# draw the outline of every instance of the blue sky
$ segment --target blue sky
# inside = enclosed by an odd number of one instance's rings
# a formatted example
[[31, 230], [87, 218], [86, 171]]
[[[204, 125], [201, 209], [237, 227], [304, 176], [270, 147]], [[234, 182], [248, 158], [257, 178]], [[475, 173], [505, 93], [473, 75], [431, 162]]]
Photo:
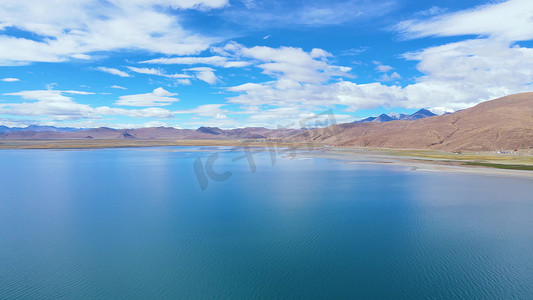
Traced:
[[486, 1], [348, 0], [343, 1], [207, 0], [30, 0], [13, 1], [0, 0], [0, 125], [13, 126], [41, 125], [126, 128], [160, 126], [195, 128], [203, 125], [230, 128], [250, 126], [278, 127], [287, 125], [327, 109], [333, 109], [337, 122], [347, 122], [384, 112], [410, 113], [426, 107], [440, 113], [466, 108], [481, 102], [509, 94], [533, 90], [533, 0]]

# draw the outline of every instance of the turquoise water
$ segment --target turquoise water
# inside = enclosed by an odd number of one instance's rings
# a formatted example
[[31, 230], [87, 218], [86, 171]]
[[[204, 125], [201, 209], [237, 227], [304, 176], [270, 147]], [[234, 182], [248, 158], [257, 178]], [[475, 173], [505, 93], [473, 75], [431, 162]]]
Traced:
[[[533, 299], [533, 181], [525, 178], [506, 178], [478, 175], [413, 171], [403, 167], [365, 164], [355, 165], [327, 159], [285, 159], [278, 156], [273, 166], [269, 152], [253, 155], [256, 171], [252, 173], [247, 159], [232, 160], [242, 154], [215, 148], [193, 148], [202, 152], [176, 147], [151, 149], [111, 149], [83, 151], [0, 150], [0, 298], [279, 298], [377, 298], [400, 299], [426, 298], [441, 299]], [[213, 166], [215, 173], [232, 172], [225, 181], [210, 180], [202, 192], [193, 165], [198, 157], [204, 162], [211, 153], [220, 153]]]

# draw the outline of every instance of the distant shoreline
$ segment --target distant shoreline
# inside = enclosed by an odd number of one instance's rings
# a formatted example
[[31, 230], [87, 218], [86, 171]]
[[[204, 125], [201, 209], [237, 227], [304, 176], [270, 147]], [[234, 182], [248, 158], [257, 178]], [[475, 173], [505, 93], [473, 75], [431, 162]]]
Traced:
[[[533, 154], [527, 150], [521, 150], [521, 154], [497, 154], [493, 152], [473, 153], [451, 153], [431, 150], [366, 148], [342, 147], [331, 148], [318, 145], [314, 145], [311, 151], [298, 155], [302, 157], [319, 158], [327, 158], [340, 160], [355, 164], [371, 163], [400, 165], [422, 170], [484, 173], [527, 176], [533, 178]], [[173, 146], [217, 146], [240, 147], [244, 146], [266, 148], [278, 147], [282, 148], [293, 147], [300, 150], [309, 149], [309, 145], [304, 143], [281, 143], [273, 144], [262, 141], [246, 140], [139, 140], [135, 139], [127, 140], [123, 139], [115, 140], [63, 139], [65, 140], [0, 140], [0, 150], [7, 149], [74, 150], [117, 148], [139, 148]], [[366, 161], [361, 161], [362, 157]]]
[[[482, 160], [444, 159], [433, 159], [425, 157], [421, 153], [419, 157], [414, 153], [407, 155], [409, 151], [402, 150], [378, 149], [367, 150], [363, 149], [346, 149], [338, 150], [337, 149], [320, 152], [311, 152], [300, 155], [300, 157], [309, 158], [326, 158], [343, 161], [349, 164], [377, 164], [401, 166], [408, 167], [415, 171], [442, 172], [479, 174], [512, 177], [523, 177], [533, 179], [533, 164], [528, 163], [518, 164], [511, 164], [512, 160], [501, 160], [497, 163], [493, 161]], [[488, 157], [483, 155], [479, 155], [479, 159]], [[508, 168], [501, 168], [501, 166], [511, 166]], [[528, 156], [527, 159], [532, 160], [533, 157]], [[436, 151], [433, 155], [438, 155]], [[447, 154], [439, 154], [445, 156]]]
[[[253, 146], [268, 146], [266, 142], [248, 142], [236, 140], [170, 140], [148, 139], [67, 139], [33, 140], [24, 140], [0, 140], [0, 150], [5, 149], [91, 149], [114, 148], [150, 147], [173, 146], [235, 146], [247, 144]], [[291, 145], [286, 142], [285, 145]]]

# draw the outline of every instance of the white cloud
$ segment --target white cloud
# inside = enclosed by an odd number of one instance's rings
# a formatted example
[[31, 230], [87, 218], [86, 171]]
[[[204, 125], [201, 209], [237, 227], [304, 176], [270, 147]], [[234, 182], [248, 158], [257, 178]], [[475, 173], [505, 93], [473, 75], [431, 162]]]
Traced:
[[142, 74], [153, 75], [161, 76], [163, 74], [160, 70], [152, 68], [144, 68], [128, 67], [131, 71]]
[[[180, 15], [174, 10], [193, 9], [205, 10], [223, 7], [229, 3], [224, 0], [111, 0], [102, 2], [95, 0], [35, 1], [30, 11], [26, 2], [0, 3], [0, 29], [12, 26], [30, 33], [34, 40], [0, 34], [0, 65], [19, 65], [34, 61], [56, 62], [74, 59], [94, 59], [97, 52], [126, 49], [148, 51], [162, 57], [139, 62], [146, 64], [201, 66], [182, 70], [187, 74], [167, 74], [164, 69], [129, 67], [125, 71], [101, 66], [98, 70], [129, 78], [134, 73], [158, 76], [176, 79], [169, 85], [190, 84], [193, 77], [213, 85], [220, 81], [213, 68], [248, 67], [257, 68], [270, 78], [263, 82], [244, 82], [225, 90], [235, 94], [226, 100], [240, 106], [239, 111], [229, 111], [221, 104], [204, 105], [188, 110], [171, 111], [158, 107], [131, 109], [104, 106], [98, 107], [76, 103], [73, 98], [87, 94], [81, 91], [25, 91], [5, 95], [21, 97], [25, 102], [10, 103], [1, 98], [0, 113], [24, 116], [47, 116], [54, 119], [98, 119], [105, 115], [122, 115], [132, 117], [170, 118], [175, 114], [191, 113], [210, 120], [202, 120], [201, 125], [218, 124], [222, 126], [241, 125], [232, 115], [250, 115], [244, 121], [247, 126], [287, 123], [325, 108], [336, 107], [349, 111], [380, 107], [401, 107], [411, 108], [430, 107], [437, 111], [446, 111], [468, 107], [482, 101], [513, 93], [531, 90], [533, 83], [533, 49], [515, 42], [533, 39], [533, 3], [529, 0], [513, 0], [485, 5], [470, 10], [448, 13], [436, 7], [416, 14], [417, 19], [403, 22], [395, 28], [407, 38], [469, 35], [467, 39], [406, 53], [402, 58], [415, 62], [420, 75], [408, 86], [393, 85], [402, 76], [391, 67], [377, 62], [369, 67], [379, 72], [380, 82], [361, 84], [349, 81], [351, 68], [337, 65], [332, 54], [323, 49], [303, 49], [295, 47], [249, 47], [233, 42], [221, 47], [210, 47], [215, 40], [183, 29], [180, 24]], [[363, 18], [366, 11], [371, 11], [374, 16], [380, 14], [369, 7], [358, 8], [356, 1], [335, 2], [328, 5], [312, 0], [294, 10], [279, 9], [290, 4], [267, 0], [259, 2], [247, 0], [248, 9], [262, 8], [263, 14], [251, 13], [258, 26], [268, 26], [338, 24], [350, 21], [348, 17]], [[133, 106], [166, 106], [178, 101], [175, 94], [158, 87], [152, 93], [121, 96], [115, 104]], [[344, 51], [340, 55], [355, 55], [369, 48], [362, 47]], [[334, 7], [355, 8], [350, 11], [332, 11]], [[209, 49], [213, 56], [194, 56]], [[280, 21], [274, 25], [265, 25], [265, 21]], [[264, 8], [272, 4], [277, 4], [265, 13]], [[118, 85], [111, 88], [125, 89]]]
[[258, 83], [247, 83], [240, 85], [227, 88], [228, 91], [237, 92], [249, 91], [254, 90], [258, 90], [263, 88], [263, 85]]
[[214, 72], [214, 69], [207, 67], [198, 67], [194, 68], [184, 69], [187, 71], [194, 71], [196, 74], [196, 78], [200, 80], [204, 81], [210, 84], [215, 84], [218, 80], [218, 79]]
[[[237, 92], [237, 96], [229, 98], [229, 102], [245, 106], [300, 107], [312, 110], [339, 105], [345, 106], [348, 111], [381, 107], [403, 107], [410, 108], [433, 107], [443, 107], [448, 110], [454, 110], [466, 108], [481, 102], [514, 93], [530, 91], [533, 83], [533, 49], [521, 47], [510, 47], [505, 43], [483, 40], [469, 40], [425, 49], [419, 52], [405, 54], [406, 59], [418, 61], [417, 69], [424, 75], [417, 78], [417, 82], [406, 86], [386, 85], [380, 83], [358, 84], [348, 81], [342, 81], [334, 83], [314, 82], [302, 83], [286, 82], [281, 78], [275, 81], [260, 83], [249, 83], [227, 88], [231, 92]], [[395, 72], [380, 78], [384, 81], [394, 81], [402, 77]]]
[[135, 2], [143, 4], [147, 6], [160, 5], [162, 6], [167, 5], [173, 8], [178, 9], [192, 9], [207, 10], [211, 9], [222, 8], [230, 2], [226, 0], [139, 0], [131, 1], [123, 0], [122, 2]]
[[384, 74], [380, 77], [380, 81], [385, 82], [398, 80], [402, 78], [401, 75], [396, 72], [391, 73], [393, 74], [387, 75], [389, 74]]
[[221, 8], [228, 4], [228, 0], [137, 0], [133, 1], [113, 0], [103, 2], [98, 0], [69, 0], [33, 1], [0, 1], [0, 30], [9, 27], [15, 27], [40, 38], [33, 40], [27, 38], [4, 35], [0, 36], [0, 65], [19, 65], [34, 62], [58, 62], [73, 59], [90, 59], [91, 53], [124, 49], [131, 49], [171, 55], [188, 55], [198, 53], [208, 48], [216, 39], [208, 37], [183, 29], [177, 16], [170, 11], [174, 9], [198, 9], [203, 10]]
[[[271, 127], [275, 124], [289, 123], [309, 115], [315, 111], [340, 104], [343, 95], [350, 95], [355, 92], [341, 85], [345, 82], [330, 83], [332, 79], [338, 80], [342, 77], [352, 77], [348, 72], [352, 69], [348, 67], [332, 65], [327, 59], [333, 56], [328, 52], [321, 49], [312, 49], [309, 53], [299, 48], [287, 47], [274, 48], [266, 47], [256, 47], [248, 48], [235, 43], [229, 43], [223, 48], [215, 51], [225, 52], [254, 60], [254, 66], [262, 69], [264, 74], [271, 76], [274, 80], [262, 83], [247, 83], [227, 88], [227, 91], [238, 93], [238, 95], [227, 99], [231, 103], [239, 104], [243, 110], [235, 113], [252, 115], [246, 120], [247, 127], [253, 124], [260, 126], [267, 126]], [[348, 103], [343, 105], [349, 106], [353, 104]], [[358, 85], [352, 83], [347, 84]]]
[[167, 74], [161, 70], [160, 69], [150, 68], [142, 68], [132, 67], [130, 66], [127, 68], [134, 72], [142, 74], [153, 75], [165, 77], [170, 78], [180, 78], [182, 79], [187, 78], [191, 78], [192, 76], [185, 74]]
[[229, 98], [229, 102], [249, 106], [256, 106], [267, 105], [273, 107], [293, 107], [304, 108], [308, 110], [318, 110], [337, 105], [347, 106], [356, 109], [374, 108], [381, 105], [387, 106], [394, 102], [401, 104], [402, 91], [401, 87], [395, 86], [390, 87], [377, 83], [359, 85], [355, 83], [347, 81], [339, 81], [339, 82], [328, 84], [316, 84], [310, 83], [287, 87], [281, 86], [276, 82], [234, 87], [228, 89], [231, 91], [239, 91], [240, 95]]
[[[404, 107], [409, 108], [440, 107], [446, 110], [454, 110], [466, 108], [483, 101], [514, 93], [531, 90], [533, 79], [533, 49], [521, 47], [510, 47], [505, 43], [480, 39], [482, 40], [469, 40], [425, 49], [419, 52], [405, 54], [406, 59], [418, 61], [417, 69], [425, 75], [418, 77], [417, 82], [406, 87], [385, 85], [380, 83], [358, 84], [348, 81], [342, 81], [334, 83], [314, 82], [303, 83], [285, 82], [282, 77], [275, 81], [260, 83], [249, 83], [227, 88], [231, 92], [237, 92], [237, 96], [229, 98], [229, 102], [249, 107], [259, 106], [304, 108], [309, 111], [338, 105], [345, 106], [347, 111], [380, 107]], [[395, 72], [380, 78], [384, 81], [393, 81], [401, 78], [400, 74]]]
[[229, 111], [221, 109], [222, 106], [225, 106], [225, 104], [209, 104], [205, 105], [202, 105], [194, 109], [184, 110], [173, 111], [173, 113], [178, 114], [195, 114], [199, 116], [212, 117], [217, 117], [223, 119], [228, 118], [224, 115], [230, 112]]
[[432, 112], [438, 115], [441, 115], [445, 113], [453, 113], [453, 111], [454, 110], [443, 107], [433, 107], [429, 109]]
[[3, 94], [9, 96], [18, 96], [25, 100], [37, 101], [35, 102], [11, 103], [5, 103], [0, 105], [0, 114], [24, 116], [40, 116], [47, 115], [59, 120], [63, 120], [85, 118], [93, 118], [97, 117], [92, 109], [89, 105], [79, 104], [74, 102], [71, 97], [63, 95], [68, 94], [86, 95], [91, 93], [80, 91], [70, 91], [48, 90], [34, 90], [32, 91], [25, 91]]
[[77, 53], [79, 54], [74, 54], [70, 56], [73, 58], [83, 60], [89, 60], [93, 58], [89, 55], [83, 54]]
[[[276, 80], [262, 83], [246, 83], [226, 89], [239, 95], [228, 98], [230, 103], [241, 104], [244, 108], [261, 107], [281, 107], [294, 110], [313, 111], [326, 107], [344, 106], [347, 111], [383, 107], [399, 107], [414, 108], [429, 107], [441, 111], [457, 110], [472, 106], [480, 102], [519, 92], [531, 91], [533, 84], [533, 49], [513, 44], [511, 40], [521, 38], [533, 39], [533, 35], [529, 34], [533, 26], [526, 25], [533, 21], [530, 9], [533, 3], [516, 0], [512, 0], [501, 4], [493, 4], [470, 10], [432, 18], [426, 21], [402, 23], [401, 28], [413, 37], [435, 35], [487, 34], [487, 38], [470, 39], [428, 48], [404, 54], [405, 59], [418, 62], [417, 69], [422, 75], [415, 78], [415, 83], [406, 86], [388, 85], [380, 83], [359, 84], [348, 81], [330, 82], [336, 75], [328, 72], [334, 68], [327, 60], [325, 54], [319, 59], [313, 59], [312, 55], [301, 50], [280, 48], [276, 49], [265, 47], [246, 48], [234, 43], [216, 51], [232, 53], [258, 60], [258, 67], [263, 69], [265, 74], [272, 76]], [[374, 61], [377, 71], [384, 73], [380, 79], [384, 82], [401, 79], [401, 75], [396, 72], [390, 73], [394, 68]], [[455, 24], [462, 24], [464, 30], [449, 30], [456, 25], [446, 25], [451, 21]], [[492, 22], [491, 26], [475, 26]], [[501, 15], [495, 16], [500, 8]], [[494, 17], [501, 21], [494, 23]], [[507, 24], [500, 28], [497, 24]], [[283, 110], [270, 110], [275, 113]]]
[[428, 48], [405, 54], [406, 59], [418, 61], [417, 69], [424, 75], [416, 79], [417, 83], [406, 87], [405, 90], [413, 104], [423, 106], [440, 106], [449, 109], [464, 108], [482, 101], [524, 91], [530, 91], [533, 83], [533, 49], [517, 45], [513, 41], [533, 39], [533, 2], [526, 0], [511, 0], [505, 2], [481, 6], [473, 9], [441, 15], [425, 20], [411, 20], [400, 23], [398, 29], [406, 36], [412, 38], [434, 36], [480, 35], [485, 38], [470, 39]]
[[97, 67], [96, 69], [103, 72], [122, 77], [131, 77], [131, 75], [126, 72], [114, 68], [102, 67]]
[[26, 127], [30, 125], [41, 125], [36, 122], [32, 120], [26, 120], [7, 118], [0, 118], [0, 124], [1, 126], [14, 127]]
[[394, 69], [394, 68], [388, 65], [384, 65], [380, 63], [375, 61], [375, 62], [373, 63], [377, 65], [375, 69], [379, 72], [386, 73]]
[[[67, 91], [55, 90], [32, 90], [3, 94], [6, 96], [17, 96], [25, 100], [30, 100], [30, 102], [16, 103], [4, 103], [0, 104], [0, 114], [16, 116], [29, 116], [40, 117], [55, 120], [101, 119], [103, 115], [120, 115], [138, 118], [172, 118], [173, 114], [169, 111], [161, 108], [153, 107], [143, 109], [131, 110], [120, 108], [113, 108], [105, 106], [97, 107], [92, 107], [89, 105], [76, 103], [70, 95], [92, 95], [89, 92], [68, 90]], [[153, 93], [163, 96], [174, 95], [161, 89]]]
[[314, 111], [307, 108], [293, 107], [279, 107], [270, 109], [260, 110], [251, 109], [242, 113], [249, 116], [242, 121], [230, 118], [224, 118], [220, 119], [215, 116], [211, 119], [211, 123], [217, 123], [223, 125], [233, 123], [233, 127], [255, 127], [278, 128], [291, 128], [298, 129], [304, 127], [320, 127], [326, 124], [328, 125], [345, 122], [353, 121], [353, 116], [342, 114], [330, 115], [331, 111], [320, 110]]
[[154, 89], [152, 93], [140, 94], [128, 95], [120, 96], [118, 101], [115, 103], [116, 105], [131, 106], [164, 106], [169, 105], [180, 100], [180, 99], [172, 97], [178, 95], [175, 93], [171, 93], [167, 91], [161, 87]]
[[369, 50], [369, 47], [363, 46], [362, 47], [354, 48], [349, 49], [341, 51], [340, 55], [345, 56], [355, 56], [365, 52]]
[[139, 63], [160, 64], [178, 64], [187, 65], [202, 64], [206, 64], [218, 66], [223, 66], [227, 62], [227, 58], [220, 56], [212, 56], [208, 57], [182, 57], [164, 58], [160, 58], [143, 61]]
[[113, 85], [109, 87], [111, 88], [118, 89], [127, 90], [127, 88], [120, 86], [116, 85]]
[[174, 82], [177, 84], [184, 85], [191, 85], [191, 83], [190, 79], [178, 79]]
[[103, 115], [121, 115], [136, 118], [172, 118], [174, 115], [169, 111], [165, 109], [154, 107], [147, 108], [143, 109], [138, 109], [130, 110], [119, 108], [112, 108], [104, 106], [102, 107], [96, 107], [94, 110], [95, 113]]
[[252, 64], [251, 62], [241, 61], [229, 61], [224, 64], [225, 69], [226, 68], [234, 68], [232, 67], [238, 68], [250, 66]]
[[480, 6], [473, 9], [446, 14], [434, 17], [428, 20], [410, 20], [402, 22], [396, 28], [408, 38], [416, 38], [433, 36], [483, 35], [499, 40], [512, 41], [529, 40], [533, 38], [533, 1], [529, 0], [511, 0], [500, 3]]
[[307, 52], [300, 48], [288, 47], [270, 48], [272, 47], [259, 46], [248, 48], [233, 42], [228, 44], [221, 48], [213, 48], [212, 50], [219, 53], [251, 59], [254, 61], [254, 65], [262, 70], [263, 73], [278, 79], [286, 84], [289, 82], [309, 82], [316, 83], [326, 81], [335, 76], [351, 76], [346, 73], [350, 71], [350, 67], [341, 67], [329, 64], [327, 58], [333, 55], [328, 52], [317, 48]]
[[1, 80], [1, 81], [6, 82], [16, 82], [21, 80], [17, 78], [4, 78], [2, 79]]
[[250, 65], [250, 62], [242, 61], [230, 61], [227, 57], [219, 56], [209, 56], [207, 57], [183, 57], [161, 58], [153, 59], [139, 62], [141, 63], [156, 64], [163, 64], [167, 65], [171, 64], [182, 65], [189, 65], [202, 64], [215, 66], [227, 68], [238, 67], [245, 67]]
[[433, 6], [425, 10], [415, 13], [415, 15], [422, 16], [432, 16], [436, 15], [443, 14], [448, 11], [446, 8], [442, 8], [437, 6]]
[[31, 91], [25, 91], [9, 93], [5, 93], [4, 95], [13, 96], [19, 96], [24, 99], [31, 100], [41, 100], [57, 102], [66, 102], [70, 100], [69, 97], [62, 95], [65, 94], [90, 95], [95, 94], [93, 93], [84, 91], [66, 90], [68, 91], [52, 90], [33, 90]]
[[[285, 47], [276, 48], [264, 47], [247, 48], [235, 43], [231, 43], [216, 51], [224, 51], [254, 60], [257, 67], [263, 70], [263, 73], [273, 77], [273, 81], [261, 83], [246, 83], [238, 86], [228, 87], [227, 91], [238, 93], [238, 95], [227, 99], [231, 103], [239, 104], [245, 110], [237, 113], [252, 115], [245, 122], [262, 126], [287, 123], [293, 122], [329, 107], [340, 105], [350, 109], [369, 108], [387, 104], [401, 97], [401, 87], [389, 87], [378, 83], [367, 85], [360, 85], [339, 79], [343, 77], [352, 77], [348, 72], [352, 69], [348, 67], [332, 65], [327, 59], [333, 55], [321, 49], [313, 49], [309, 53], [299, 48]], [[347, 120], [354, 117], [343, 115], [340, 119]], [[332, 79], [341, 80], [332, 83]]]
[[419, 52], [405, 54], [407, 59], [420, 61], [416, 69], [425, 74], [417, 80], [419, 82], [405, 88], [420, 105], [431, 103], [431, 105], [461, 108], [460, 103], [475, 104], [481, 101], [519, 92], [530, 91], [533, 80], [533, 49], [515, 46], [511, 47], [506, 43], [485, 39], [469, 40], [425, 49]]

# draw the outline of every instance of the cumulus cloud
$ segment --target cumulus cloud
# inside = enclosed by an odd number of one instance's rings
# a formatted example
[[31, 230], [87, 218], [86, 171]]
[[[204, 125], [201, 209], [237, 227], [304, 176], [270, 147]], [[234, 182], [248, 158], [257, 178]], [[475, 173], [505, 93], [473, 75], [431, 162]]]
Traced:
[[[453, 36], [455, 41], [402, 54], [401, 58], [414, 62], [420, 74], [407, 84], [400, 85], [401, 75], [393, 67], [377, 62], [366, 65], [378, 72], [379, 82], [356, 84], [350, 67], [339, 65], [328, 49], [315, 48], [247, 46], [232, 41], [216, 48], [212, 46], [215, 40], [186, 30], [180, 24], [179, 15], [172, 10], [195, 9], [202, 10], [222, 8], [229, 3], [224, 0], [113, 0], [102, 2], [96, 0], [62, 1], [60, 6], [54, 0], [35, 3], [35, 10], [27, 10], [18, 2], [0, 4], [0, 31], [12, 27], [30, 33], [35, 39], [0, 34], [0, 65], [17, 65], [35, 61], [58, 62], [73, 59], [93, 59], [94, 52], [126, 49], [148, 51], [162, 57], [139, 62], [156, 65], [187, 65], [184, 74], [170, 74], [161, 68], [127, 67], [126, 72], [114, 68], [100, 67], [100, 71], [125, 77], [135, 73], [175, 79], [172, 84], [190, 84], [193, 78], [212, 84], [220, 83], [215, 68], [248, 67], [270, 77], [263, 81], [245, 81], [225, 89], [231, 96], [226, 100], [238, 110], [231, 111], [223, 104], [210, 104], [187, 110], [170, 111], [157, 106], [167, 106], [178, 101], [177, 94], [158, 88], [151, 93], [120, 96], [115, 105], [147, 107], [142, 109], [129, 109], [104, 106], [98, 107], [77, 103], [72, 99], [87, 92], [49, 90], [12, 93], [4, 96], [17, 96], [25, 101], [14, 103], [1, 99], [0, 113], [24, 116], [49, 116], [55, 119], [96, 119], [106, 115], [169, 118], [176, 114], [196, 114], [200, 125], [218, 124], [223, 127], [243, 125], [260, 126], [289, 123], [327, 108], [339, 108], [349, 112], [378, 107], [430, 108], [441, 112], [465, 108], [486, 100], [517, 92], [530, 91], [533, 84], [533, 49], [519, 42], [533, 40], [533, 3], [528, 0], [513, 0], [493, 3], [462, 11], [450, 12], [436, 7], [414, 14], [415, 19], [402, 22], [395, 27], [399, 35], [408, 39]], [[337, 24], [348, 21], [347, 16], [359, 18], [373, 8], [356, 9], [358, 1], [334, 2], [328, 7], [314, 0], [296, 10], [279, 9], [290, 4], [267, 0], [262, 2], [246, 0], [246, 10], [262, 9], [263, 14], [255, 14], [257, 25], [265, 22], [280, 21], [271, 26]], [[344, 51], [340, 55], [356, 55], [368, 49], [364, 47]], [[351, 7], [355, 10], [331, 11], [333, 7]], [[197, 56], [205, 50], [209, 50], [212, 56]], [[340, 115], [338, 120], [348, 120], [349, 115]], [[275, 5], [268, 12], [264, 6]], [[235, 120], [232, 115], [241, 115]]]
[[175, 82], [176, 85], [191, 85], [191, 83], [190, 79], [177, 79]]
[[[519, 92], [529, 91], [533, 82], [533, 49], [515, 46], [511, 47], [506, 43], [493, 40], [480, 39], [478, 40], [468, 40], [425, 49], [420, 52], [406, 53], [405, 58], [420, 61], [416, 68], [425, 75], [418, 79], [418, 83], [406, 87], [418, 104], [426, 104], [446, 106], [460, 109], [460, 103], [465, 103], [465, 106], [475, 104], [481, 101]], [[425, 96], [428, 100], [422, 100]]]
[[309, 110], [319, 110], [336, 105], [349, 106], [352, 110], [361, 109], [374, 108], [378, 106], [387, 106], [395, 102], [399, 104], [406, 104], [406, 99], [402, 99], [402, 91], [401, 87], [395, 86], [387, 86], [379, 83], [365, 84], [359, 85], [355, 83], [347, 81], [339, 81], [339, 82], [328, 84], [301, 84], [297, 86], [287, 87], [281, 87], [275, 82], [254, 85], [240, 86], [229, 88], [230, 91], [239, 91], [239, 95], [229, 98], [229, 102], [249, 106], [253, 106], [268, 105], [274, 107], [294, 107], [305, 108]]
[[[64, 90], [31, 90], [2, 94], [5, 96], [16, 96], [29, 101], [21, 103], [4, 103], [0, 104], [0, 114], [19, 116], [28, 116], [43, 117], [56, 120], [100, 119], [104, 115], [120, 115], [132, 117], [145, 118], [153, 117], [160, 118], [169, 118], [174, 117], [172, 113], [165, 109], [155, 107], [151, 107], [143, 109], [131, 109], [113, 108], [105, 106], [97, 107], [92, 107], [88, 105], [75, 102], [71, 95], [90, 95], [94, 93], [84, 91]], [[159, 90], [155, 94], [169, 95], [168, 92]]]
[[131, 77], [131, 75], [126, 72], [114, 68], [102, 67], [97, 67], [97, 70], [114, 75], [122, 77]]
[[416, 38], [430, 36], [446, 36], [477, 35], [481, 37], [436, 46], [404, 54], [404, 58], [418, 62], [417, 69], [424, 75], [416, 79], [418, 82], [405, 88], [413, 104], [431, 106], [442, 106], [455, 109], [462, 108], [487, 100], [514, 93], [530, 91], [533, 83], [533, 49], [519, 46], [515, 41], [533, 39], [533, 1], [511, 0], [505, 2], [486, 5], [467, 10], [445, 14], [422, 20], [410, 20], [400, 23], [397, 28], [407, 38]]
[[[282, 107], [315, 112], [319, 108], [341, 106], [347, 111], [380, 107], [432, 108], [436, 111], [448, 111], [462, 109], [487, 100], [518, 92], [530, 91], [533, 84], [533, 49], [517, 45], [512, 41], [520, 38], [533, 39], [531, 9], [533, 4], [529, 1], [512, 0], [507, 2], [488, 5], [465, 11], [436, 16], [425, 20], [407, 21], [400, 24], [401, 33], [413, 38], [432, 35], [445, 36], [472, 34], [486, 36], [435, 46], [404, 54], [402, 58], [417, 62], [416, 68], [422, 75], [415, 78], [415, 83], [404, 86], [379, 83], [359, 84], [342, 79], [337, 82], [330, 82], [337, 75], [330, 70], [343, 71], [326, 60], [328, 55], [315, 51], [316, 55], [295, 49], [259, 47], [247, 48], [237, 44], [229, 44], [218, 51], [235, 52], [258, 61], [257, 67], [262, 68], [264, 73], [272, 77], [273, 81], [258, 83], [247, 83], [226, 89], [238, 94], [229, 98], [229, 102], [248, 107]], [[377, 72], [385, 73], [379, 78], [383, 82], [399, 80], [402, 76], [390, 66], [375, 62]], [[442, 11], [434, 9], [432, 13]], [[502, 14], [496, 17], [500, 9]], [[278, 113], [283, 110], [271, 110]]]
[[390, 74], [384, 74], [380, 77], [380, 81], [385, 82], [398, 80], [402, 78], [400, 74], [396, 72], [394, 72], [389, 75]]
[[376, 66], [375, 70], [376, 69], [379, 72], [386, 73], [394, 69], [392, 66], [380, 64], [382, 63], [375, 61], [373, 62]]
[[[263, 83], [249, 83], [227, 88], [231, 92], [237, 92], [237, 96], [229, 98], [229, 102], [249, 106], [259, 106], [263, 105], [289, 107], [306, 107], [311, 110], [322, 107], [343, 106], [348, 111], [381, 107], [403, 107], [410, 108], [433, 107], [443, 107], [448, 110], [456, 110], [466, 108], [483, 101], [518, 92], [530, 91], [533, 80], [533, 49], [518, 46], [510, 47], [506, 43], [483, 40], [468, 40], [425, 49], [417, 52], [405, 54], [405, 59], [418, 61], [417, 69], [424, 75], [417, 78], [417, 82], [406, 86], [386, 85], [381, 83], [359, 84], [344, 80], [332, 83], [325, 82], [287, 83], [281, 79]], [[395, 72], [381, 78], [384, 82], [400, 79], [400, 75]]]
[[253, 60], [255, 66], [261, 69], [264, 74], [277, 78], [286, 83], [311, 82], [316, 83], [326, 81], [335, 76], [351, 76], [347, 73], [351, 70], [349, 67], [336, 66], [328, 63], [327, 58], [333, 55], [322, 49], [314, 48], [309, 53], [300, 48], [290, 47], [284, 47], [274, 48], [262, 46], [258, 46], [249, 48], [234, 42], [227, 44], [221, 48], [213, 48], [213, 51], [221, 53], [230, 56], [235, 56]]
[[0, 35], [0, 65], [19, 65], [34, 62], [58, 62], [73, 59], [89, 59], [92, 52], [111, 51], [122, 49], [131, 49], [171, 55], [186, 55], [198, 53], [208, 48], [210, 44], [218, 40], [183, 29], [177, 16], [168, 11], [177, 9], [197, 9], [204, 10], [221, 8], [228, 4], [228, 0], [137, 0], [133, 1], [113, 0], [103, 2], [98, 0], [34, 1], [0, 1], [0, 31], [11, 26], [40, 38], [36, 39], [5, 35]]
[[161, 87], [154, 89], [151, 93], [128, 95], [120, 96], [118, 101], [116, 101], [115, 105], [130, 106], [164, 106], [169, 105], [180, 100], [178, 98], [172, 97], [177, 95], [176, 93], [172, 93], [167, 91]]
[[22, 116], [42, 116], [44, 115], [51, 116], [56, 119], [63, 120], [85, 118], [93, 118], [97, 117], [92, 108], [88, 105], [81, 104], [74, 102], [70, 96], [64, 94], [79, 95], [87, 95], [92, 93], [81, 91], [38, 90], [24, 91], [12, 93], [5, 93], [6, 96], [17, 96], [25, 100], [30, 100], [33, 102], [13, 103], [0, 104], [0, 114], [4, 114]]
[[210, 84], [215, 84], [218, 80], [218, 79], [214, 72], [215, 70], [211, 68], [207, 67], [197, 67], [193, 68], [185, 69], [187, 71], [192, 71], [196, 73], [195, 77], [200, 80], [204, 81]]

